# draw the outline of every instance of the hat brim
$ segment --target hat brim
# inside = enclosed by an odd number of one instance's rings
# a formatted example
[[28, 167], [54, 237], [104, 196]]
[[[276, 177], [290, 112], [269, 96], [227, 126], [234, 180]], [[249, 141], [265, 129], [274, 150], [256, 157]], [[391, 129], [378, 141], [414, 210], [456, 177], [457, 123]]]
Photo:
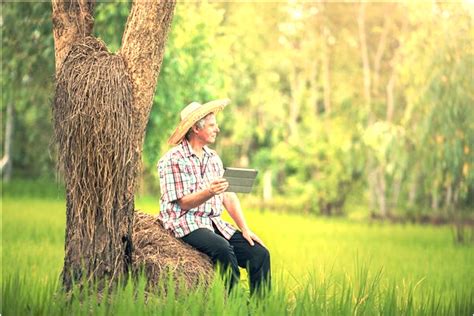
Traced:
[[193, 125], [201, 119], [206, 116], [210, 113], [214, 113], [216, 114], [222, 110], [230, 103], [230, 99], [218, 99], [220, 100], [215, 100], [205, 103], [182, 120], [181, 120], [168, 140], [168, 145], [177, 145], [181, 142], [188, 131]]

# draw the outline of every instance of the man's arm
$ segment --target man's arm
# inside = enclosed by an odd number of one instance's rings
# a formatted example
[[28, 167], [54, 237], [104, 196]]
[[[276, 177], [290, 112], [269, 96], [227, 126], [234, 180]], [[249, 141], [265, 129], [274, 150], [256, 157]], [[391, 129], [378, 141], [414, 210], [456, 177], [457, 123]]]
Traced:
[[253, 233], [248, 227], [241, 207], [240, 202], [236, 194], [232, 192], [225, 192], [224, 195], [223, 203], [229, 214], [232, 218], [241, 231], [244, 238], [248, 241], [251, 246], [254, 246], [254, 240], [263, 246], [265, 246], [258, 236]]
[[219, 178], [211, 182], [210, 186], [203, 190], [192, 193], [181, 198], [177, 200], [179, 207], [183, 210], [188, 210], [197, 207], [216, 195], [225, 192], [228, 186], [228, 182], [223, 178]]

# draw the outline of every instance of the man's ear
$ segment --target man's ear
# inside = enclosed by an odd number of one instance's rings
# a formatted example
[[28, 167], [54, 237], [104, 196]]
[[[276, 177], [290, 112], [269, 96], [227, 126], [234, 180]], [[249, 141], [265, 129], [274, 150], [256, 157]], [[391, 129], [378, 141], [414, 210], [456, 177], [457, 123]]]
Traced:
[[200, 129], [196, 126], [198, 125], [193, 125], [191, 129], [192, 129], [192, 131], [196, 134], [199, 130]]

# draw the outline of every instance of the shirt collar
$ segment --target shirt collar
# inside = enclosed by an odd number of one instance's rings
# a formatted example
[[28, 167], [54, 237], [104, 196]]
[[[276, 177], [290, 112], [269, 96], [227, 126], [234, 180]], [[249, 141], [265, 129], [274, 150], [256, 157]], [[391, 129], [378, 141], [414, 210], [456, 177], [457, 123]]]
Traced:
[[[186, 138], [184, 138], [180, 144], [184, 155], [186, 156], [184, 157], [189, 157], [195, 154], [191, 146]], [[212, 151], [206, 146], [203, 147], [204, 155], [211, 156], [212, 156]]]

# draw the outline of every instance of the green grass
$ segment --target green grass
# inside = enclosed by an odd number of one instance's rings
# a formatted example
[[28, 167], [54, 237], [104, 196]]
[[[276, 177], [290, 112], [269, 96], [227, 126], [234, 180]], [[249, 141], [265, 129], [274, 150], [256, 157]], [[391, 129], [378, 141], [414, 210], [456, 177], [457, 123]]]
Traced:
[[[109, 304], [97, 304], [94, 295], [82, 302], [74, 300], [67, 305], [59, 292], [60, 282], [59, 277], [64, 257], [65, 201], [61, 199], [26, 199], [7, 197], [2, 200], [2, 272], [0, 276], [2, 285], [2, 302], [1, 313], [7, 315], [65, 315], [70, 314], [149, 315], [316, 315], [320, 314], [335, 315], [413, 314], [420, 315], [472, 315], [474, 311], [474, 252], [472, 246], [459, 246], [454, 244], [450, 227], [356, 223], [345, 221], [252, 211], [246, 211], [247, 220], [256, 233], [265, 241], [272, 255], [273, 289], [264, 300], [251, 300], [248, 304], [245, 286], [241, 287], [227, 299], [219, 279], [208, 289], [201, 288], [183, 295], [151, 296], [144, 304], [143, 279], [137, 293], [131, 282], [111, 297]], [[158, 213], [158, 204], [151, 199], [137, 200], [137, 208], [153, 214]]]

